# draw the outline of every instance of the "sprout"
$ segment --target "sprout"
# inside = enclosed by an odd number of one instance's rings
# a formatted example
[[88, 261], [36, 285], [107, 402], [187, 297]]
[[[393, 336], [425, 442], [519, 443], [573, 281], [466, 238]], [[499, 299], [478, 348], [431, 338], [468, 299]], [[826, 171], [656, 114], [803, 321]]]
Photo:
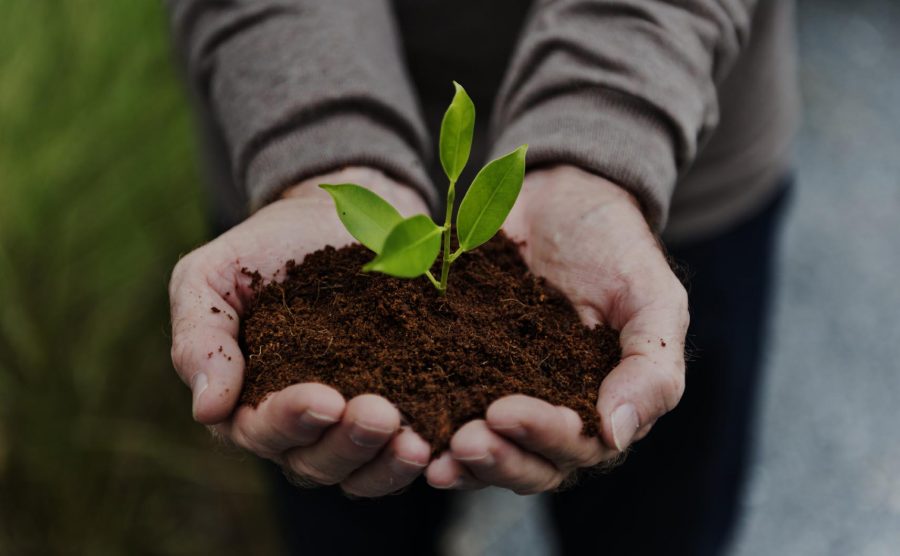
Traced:
[[[451, 254], [451, 239], [456, 182], [467, 164], [471, 149], [475, 119], [475, 106], [461, 85], [454, 82], [455, 95], [443, 118], [439, 143], [440, 161], [449, 180], [445, 223], [440, 227], [423, 213], [404, 219], [394, 207], [373, 192], [356, 184], [320, 185], [334, 200], [339, 218], [352, 236], [377, 255], [363, 267], [363, 271], [375, 271], [402, 278], [414, 278], [425, 275], [442, 295], [446, 292], [450, 265], [463, 253], [474, 249], [491, 239], [500, 229], [516, 200], [524, 181], [526, 144], [492, 161], [479, 171], [462, 201], [456, 219], [458, 249]], [[440, 280], [429, 271], [441, 251], [442, 257]]]

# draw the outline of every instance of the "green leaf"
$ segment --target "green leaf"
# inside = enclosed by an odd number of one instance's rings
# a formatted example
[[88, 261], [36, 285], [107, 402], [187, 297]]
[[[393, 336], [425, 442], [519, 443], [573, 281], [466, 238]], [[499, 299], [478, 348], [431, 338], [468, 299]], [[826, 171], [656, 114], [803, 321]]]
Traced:
[[454, 81], [453, 83], [456, 90], [454, 97], [443, 118], [440, 132], [439, 145], [440, 159], [445, 172], [451, 182], [456, 182], [463, 170], [469, 158], [472, 142], [475, 120], [475, 108], [472, 101], [462, 86]]
[[457, 232], [460, 248], [464, 251], [469, 251], [481, 245], [493, 237], [501, 227], [518, 197], [524, 178], [527, 145], [522, 145], [517, 149], [489, 163], [477, 174], [460, 206], [457, 217]]
[[389, 232], [404, 219], [395, 208], [379, 196], [366, 188], [353, 184], [342, 184], [336, 185], [322, 184], [318, 186], [328, 192], [334, 200], [339, 218], [352, 236], [365, 246], [376, 253], [380, 253]]
[[432, 265], [436, 259], [441, 246], [441, 236], [443, 229], [435, 224], [428, 216], [421, 214], [403, 220], [392, 229], [384, 242], [381, 252], [378, 256], [363, 267], [363, 271], [376, 271], [402, 278], [415, 278], [425, 273]]

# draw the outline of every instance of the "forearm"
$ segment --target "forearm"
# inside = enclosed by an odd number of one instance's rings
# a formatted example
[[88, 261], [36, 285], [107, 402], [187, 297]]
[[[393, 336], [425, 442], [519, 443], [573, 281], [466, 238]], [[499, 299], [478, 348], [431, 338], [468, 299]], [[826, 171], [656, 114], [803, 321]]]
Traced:
[[226, 141], [235, 182], [245, 189], [254, 209], [275, 198], [284, 188], [310, 177], [355, 164], [375, 167], [418, 189], [431, 203], [436, 198], [424, 171], [428, 138], [402, 64], [393, 20], [387, 0], [360, 2], [333, 0], [328, 2], [259, 0], [222, 4], [193, 0], [169, 0], [173, 30], [186, 62], [188, 76], [201, 102], [206, 103]]
[[734, 63], [748, 37], [754, 2], [737, 0], [696, 0], [692, 2], [563, 0], [538, 3], [525, 30], [498, 100], [494, 121], [495, 151], [499, 153], [520, 142], [530, 143], [529, 164], [533, 166], [563, 163], [575, 165], [622, 185], [639, 199], [650, 222], [657, 230], [665, 226], [670, 198], [678, 176], [688, 168], [705, 138], [718, 122], [717, 83]]

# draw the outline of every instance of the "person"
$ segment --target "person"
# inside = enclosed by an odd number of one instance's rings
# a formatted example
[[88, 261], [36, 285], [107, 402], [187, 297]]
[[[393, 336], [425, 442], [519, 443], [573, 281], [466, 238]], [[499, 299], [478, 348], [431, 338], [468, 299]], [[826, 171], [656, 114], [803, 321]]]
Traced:
[[[454, 490], [499, 486], [522, 494], [545, 492], [564, 553], [719, 554], [728, 544], [752, 442], [751, 427], [760, 366], [773, 247], [789, 174], [790, 148], [797, 110], [792, 4], [782, 0], [694, 0], [678, 3], [648, 0], [509, 0], [440, 2], [436, 0], [250, 0], [238, 1], [169, 0], [172, 28], [197, 107], [220, 236], [179, 260], [170, 279], [174, 367], [193, 392], [193, 417], [235, 444], [283, 467], [296, 484], [325, 486], [304, 491], [278, 479], [278, 500], [292, 549], [312, 554], [432, 554]], [[237, 333], [250, 290], [243, 266], [277, 280], [284, 263], [326, 246], [351, 243], [320, 183], [354, 182], [370, 188], [407, 214], [440, 210], [433, 140], [454, 79], [466, 85], [480, 111], [473, 164], [528, 142], [528, 169], [522, 192], [503, 229], [519, 241], [526, 264], [567, 295], [585, 324], [606, 323], [621, 331], [622, 359], [599, 391], [600, 438], [584, 438], [577, 413], [527, 396], [504, 397], [454, 435], [449, 451], [429, 460], [429, 445], [405, 424], [390, 401], [370, 394], [348, 399], [322, 384], [297, 384], [270, 396], [257, 409], [236, 405], [241, 386], [243, 357], [208, 358], [219, 347], [238, 355]], [[556, 492], [571, 473], [616, 458], [645, 436], [620, 468]], [[671, 269], [663, 245], [690, 270], [690, 296]], [[686, 337], [694, 355], [685, 379]], [[210, 312], [210, 306], [221, 307], [232, 320]]]

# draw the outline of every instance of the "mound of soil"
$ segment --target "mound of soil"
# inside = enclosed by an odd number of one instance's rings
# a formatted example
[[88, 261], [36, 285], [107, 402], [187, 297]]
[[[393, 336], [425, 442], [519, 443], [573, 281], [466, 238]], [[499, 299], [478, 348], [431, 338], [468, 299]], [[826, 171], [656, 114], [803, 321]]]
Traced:
[[435, 454], [447, 448], [452, 433], [468, 421], [483, 417], [489, 404], [505, 395], [521, 393], [573, 408], [581, 415], [587, 436], [599, 432], [595, 406], [601, 380], [621, 359], [617, 331], [603, 326], [587, 329], [562, 294], [529, 273], [513, 242], [500, 234], [484, 246], [461, 257], [451, 268], [450, 287], [442, 298], [426, 279], [404, 280], [359, 271], [373, 254], [359, 244], [341, 249], [328, 248], [308, 255], [300, 266], [289, 261], [284, 282], [262, 285], [257, 274], [255, 282], [256, 297], [242, 323], [241, 341], [246, 360], [246, 373], [240, 402], [257, 406], [268, 394], [299, 382], [318, 382], [332, 386], [347, 398], [373, 392], [393, 402], [414, 430], [430, 443]]

